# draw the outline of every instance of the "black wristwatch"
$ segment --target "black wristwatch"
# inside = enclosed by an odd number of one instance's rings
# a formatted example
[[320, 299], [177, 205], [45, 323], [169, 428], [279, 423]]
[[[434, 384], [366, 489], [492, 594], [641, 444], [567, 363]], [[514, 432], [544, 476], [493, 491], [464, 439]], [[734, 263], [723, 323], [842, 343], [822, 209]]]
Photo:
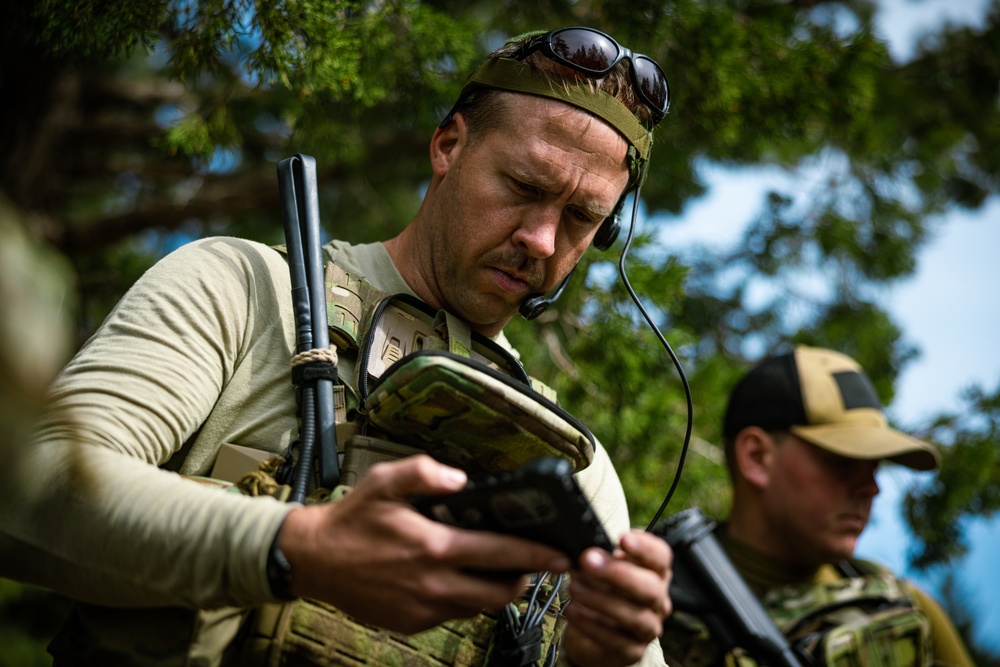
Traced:
[[291, 592], [292, 578], [291, 568], [287, 558], [279, 546], [280, 528], [269, 548], [266, 565], [266, 575], [272, 594], [279, 599], [290, 601], [296, 598]]

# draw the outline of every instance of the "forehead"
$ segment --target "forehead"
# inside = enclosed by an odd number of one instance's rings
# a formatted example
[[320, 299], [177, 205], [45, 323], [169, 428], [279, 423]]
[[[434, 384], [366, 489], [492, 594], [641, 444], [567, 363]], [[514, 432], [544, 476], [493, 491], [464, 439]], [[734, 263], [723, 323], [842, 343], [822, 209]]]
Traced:
[[580, 169], [594, 172], [609, 180], [628, 180], [628, 143], [622, 135], [608, 123], [584, 110], [562, 102], [531, 95], [509, 93], [504, 95], [507, 109], [503, 115], [504, 121], [498, 132], [501, 145], [514, 152], [521, 152], [527, 156], [549, 163], [553, 168]]

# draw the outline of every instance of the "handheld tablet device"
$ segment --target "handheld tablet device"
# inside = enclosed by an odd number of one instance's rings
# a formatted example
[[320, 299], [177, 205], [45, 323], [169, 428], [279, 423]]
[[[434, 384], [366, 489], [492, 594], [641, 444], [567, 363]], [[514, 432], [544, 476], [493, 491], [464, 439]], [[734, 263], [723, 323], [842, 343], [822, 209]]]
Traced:
[[612, 551], [615, 547], [572, 475], [573, 466], [568, 460], [544, 456], [512, 471], [488, 475], [472, 476], [465, 488], [455, 493], [424, 496], [411, 499], [416, 509], [429, 518], [463, 529], [480, 530], [509, 534], [549, 545], [565, 553], [575, 562], [586, 548], [596, 546]]

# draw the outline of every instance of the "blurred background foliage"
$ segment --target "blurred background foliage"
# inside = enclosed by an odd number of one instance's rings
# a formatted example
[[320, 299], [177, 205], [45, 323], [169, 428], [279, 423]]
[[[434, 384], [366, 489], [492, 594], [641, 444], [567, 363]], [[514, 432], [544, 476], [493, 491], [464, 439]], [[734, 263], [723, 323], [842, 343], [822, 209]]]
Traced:
[[[1000, 185], [1000, 2], [993, 0], [982, 28], [942, 27], [907, 63], [895, 63], [873, 29], [875, 0], [767, 0], [381, 1], [291, 0], [42, 0], [0, 7], [0, 234], [0, 290], [8, 313], [2, 331], [4, 459], [16, 457], [49, 378], [98, 325], [130, 284], [159, 257], [193, 238], [224, 233], [278, 244], [282, 239], [275, 173], [276, 161], [300, 151], [317, 157], [325, 233], [354, 242], [377, 241], [398, 232], [414, 212], [428, 178], [427, 141], [476, 61], [506, 38], [530, 29], [576, 24], [598, 27], [663, 64], [673, 88], [671, 114], [656, 130], [651, 172], [642, 193], [640, 224], [626, 260], [629, 283], [684, 365], [696, 408], [684, 470], [667, 512], [696, 504], [717, 517], [728, 511], [727, 481], [721, 463], [720, 423], [725, 397], [735, 378], [759, 357], [797, 342], [834, 347], [860, 360], [888, 406], [898, 375], [917, 352], [875, 297], [888, 285], [912, 273], [936, 214], [957, 207], [976, 210]], [[566, 408], [582, 417], [607, 447], [620, 472], [637, 527], [650, 522], [675, 476], [687, 427], [687, 403], [677, 371], [616, 274], [625, 234], [609, 253], [588, 253], [569, 290], [538, 322], [512, 322], [509, 333], [533, 373], [557, 389]], [[993, 515], [1000, 504], [1000, 386], [969, 390], [966, 413], [938, 415], [915, 433], [945, 445], [944, 467], [933, 483], [910, 489], [905, 511], [919, 542], [912, 561], [919, 567], [946, 565], [965, 552], [961, 518]], [[731, 248], [687, 252], [671, 246], [667, 222], [707, 189], [700, 174], [705, 165], [778, 168], [794, 176], [789, 191], [769, 191], [739, 243]], [[47, 664], [42, 647], [66, 608], [43, 593], [0, 580], [3, 664]], [[803, 276], [820, 277], [824, 291], [802, 290]]]

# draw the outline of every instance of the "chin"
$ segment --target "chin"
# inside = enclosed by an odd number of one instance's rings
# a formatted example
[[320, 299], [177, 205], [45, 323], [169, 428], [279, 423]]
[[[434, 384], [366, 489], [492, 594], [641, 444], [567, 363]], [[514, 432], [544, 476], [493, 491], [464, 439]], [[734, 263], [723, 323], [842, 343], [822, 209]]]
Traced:
[[853, 557], [856, 549], [857, 538], [852, 538], [854, 539], [847, 540], [837, 545], [832, 549], [830, 562], [834, 563], [843, 559]]
[[509, 322], [518, 312], [520, 301], [512, 303], [491, 299], [486, 302], [480, 304], [480, 307], [471, 309], [466, 319], [475, 328], [486, 328], [495, 327], [499, 330]]

